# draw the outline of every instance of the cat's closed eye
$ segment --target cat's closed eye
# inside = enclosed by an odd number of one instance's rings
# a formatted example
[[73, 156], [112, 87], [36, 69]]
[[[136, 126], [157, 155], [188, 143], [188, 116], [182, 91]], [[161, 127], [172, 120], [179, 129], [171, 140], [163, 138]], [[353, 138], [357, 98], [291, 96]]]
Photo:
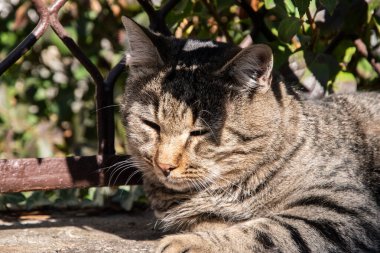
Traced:
[[158, 132], [160, 132], [160, 128], [161, 129], [159, 125], [156, 123], [149, 120], [143, 119], [142, 118], [142, 122], [146, 125]]
[[196, 137], [197, 136], [201, 136], [207, 134], [209, 131], [206, 129], [198, 129], [190, 132], [190, 136]]

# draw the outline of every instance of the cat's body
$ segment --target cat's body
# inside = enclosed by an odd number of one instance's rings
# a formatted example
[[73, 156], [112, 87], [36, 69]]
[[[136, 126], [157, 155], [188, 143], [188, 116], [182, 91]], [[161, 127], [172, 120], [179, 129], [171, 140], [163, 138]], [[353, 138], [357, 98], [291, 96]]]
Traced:
[[236, 47], [208, 42], [173, 40], [154, 35], [125, 19], [126, 28], [129, 35], [131, 75], [129, 79], [122, 111], [126, 126], [130, 152], [135, 156], [144, 174], [144, 185], [151, 204], [165, 229], [183, 229], [189, 232], [164, 238], [156, 252], [212, 252], [380, 252], [380, 219], [379, 194], [380, 142], [380, 94], [368, 93], [364, 94], [332, 96], [320, 101], [301, 100], [286, 84], [272, 80], [271, 71], [272, 60], [270, 51], [267, 47], [259, 45], [242, 50]]

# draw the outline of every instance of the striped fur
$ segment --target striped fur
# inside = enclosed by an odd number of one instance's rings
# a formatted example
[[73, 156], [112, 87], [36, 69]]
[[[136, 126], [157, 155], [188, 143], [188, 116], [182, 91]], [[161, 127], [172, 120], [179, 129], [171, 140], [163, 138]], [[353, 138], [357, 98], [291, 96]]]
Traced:
[[[150, 33], [131, 21], [123, 20], [128, 29], [139, 36], [135, 41], [150, 40], [140, 45], [154, 45], [155, 50], [141, 49], [137, 51], [157, 52], [164, 65], [159, 66], [133, 61], [140, 70], [135, 72], [131, 69], [121, 110], [126, 129], [129, 152], [134, 155], [144, 175], [144, 185], [146, 193], [163, 229], [183, 231], [181, 233], [165, 237], [157, 249], [158, 253], [228, 252], [380, 252], [380, 209], [379, 205], [380, 153], [380, 94], [371, 93], [331, 96], [319, 101], [301, 100], [292, 89], [280, 81], [271, 79], [271, 50], [264, 46], [254, 46], [247, 50], [221, 43], [171, 39]], [[247, 67], [250, 62], [255, 62], [251, 70]], [[144, 71], [145, 64], [150, 67], [149, 71]], [[241, 64], [245, 65], [241, 71], [237, 69]], [[255, 80], [246, 85], [244, 80]]]

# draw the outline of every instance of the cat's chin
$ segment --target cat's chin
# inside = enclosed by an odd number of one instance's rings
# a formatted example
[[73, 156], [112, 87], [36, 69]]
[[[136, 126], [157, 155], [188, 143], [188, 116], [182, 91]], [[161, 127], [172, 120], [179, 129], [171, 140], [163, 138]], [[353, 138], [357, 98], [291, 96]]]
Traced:
[[191, 190], [191, 185], [187, 182], [184, 180], [179, 178], [163, 177], [159, 177], [159, 181], [167, 188], [173, 190], [181, 192], [183, 192]]
[[151, 171], [152, 173], [153, 171], [154, 176], [165, 188], [176, 191], [181, 192], [197, 192], [208, 186], [211, 182], [210, 181], [206, 181], [199, 178], [193, 176], [190, 178], [183, 174], [182, 172], [173, 170], [169, 175], [165, 176], [163, 172], [155, 167], [153, 167]]
[[185, 179], [183, 178], [172, 177], [170, 176], [166, 177], [162, 175], [158, 175], [155, 173], [157, 175], [155, 175], [157, 179], [165, 188], [176, 191], [180, 192], [184, 192], [193, 191], [192, 185]]

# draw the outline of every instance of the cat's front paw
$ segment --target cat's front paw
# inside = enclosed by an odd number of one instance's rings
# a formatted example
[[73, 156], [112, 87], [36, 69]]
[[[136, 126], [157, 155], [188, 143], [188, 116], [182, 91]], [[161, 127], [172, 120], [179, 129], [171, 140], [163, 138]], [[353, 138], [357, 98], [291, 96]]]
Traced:
[[215, 247], [214, 250], [211, 244], [206, 240], [203, 237], [200, 233], [187, 233], [189, 234], [184, 234], [168, 236], [161, 240], [159, 245], [155, 253], [215, 253]]

